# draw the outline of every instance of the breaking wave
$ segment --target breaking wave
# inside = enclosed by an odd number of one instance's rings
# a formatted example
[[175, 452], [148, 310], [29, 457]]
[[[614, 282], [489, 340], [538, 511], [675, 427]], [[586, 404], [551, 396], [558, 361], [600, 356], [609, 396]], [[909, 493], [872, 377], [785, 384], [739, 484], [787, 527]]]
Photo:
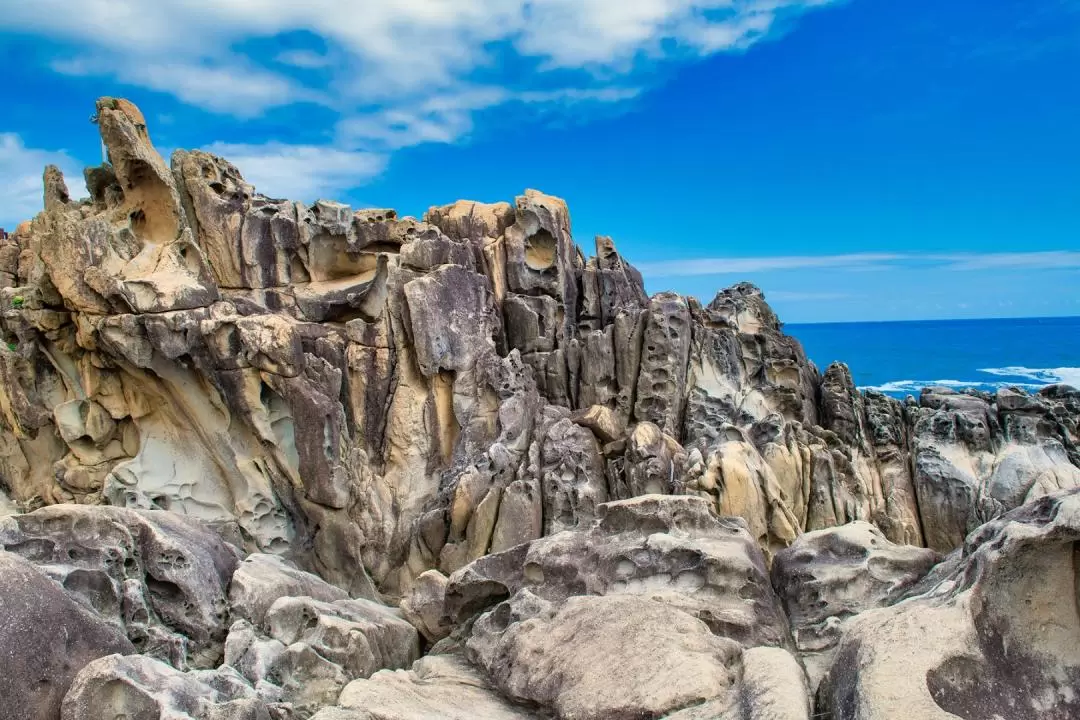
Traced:
[[1041, 385], [1045, 385], [1061, 383], [1080, 389], [1080, 368], [1074, 367], [1066, 367], [1045, 369], [1035, 368], [1028, 368], [1020, 366], [1011, 366], [1002, 368], [990, 368], [980, 369], [981, 372], [998, 376], [1026, 378], [1035, 381]]
[[896, 380], [877, 385], [860, 387], [864, 390], [873, 390], [892, 395], [917, 394], [925, 387], [946, 387], [960, 390], [970, 388], [992, 392], [1003, 387], [1018, 387], [1032, 392], [1049, 385], [1063, 383], [1080, 389], [1080, 368], [1074, 367], [1050, 368], [1028, 368], [1020, 366], [1009, 366], [1000, 368], [982, 368], [977, 371], [1000, 379], [955, 380], [951, 379], [927, 380]]

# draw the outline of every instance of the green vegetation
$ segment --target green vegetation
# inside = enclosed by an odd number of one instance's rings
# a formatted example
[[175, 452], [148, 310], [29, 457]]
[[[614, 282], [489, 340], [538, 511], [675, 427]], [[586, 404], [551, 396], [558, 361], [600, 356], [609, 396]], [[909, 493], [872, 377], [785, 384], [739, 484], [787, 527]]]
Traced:
[[9, 351], [14, 352], [16, 352], [18, 348], [15, 342], [7, 342], [6, 344]]
[[17, 295], [12, 298], [12, 306], [17, 309], [23, 307], [25, 303], [25, 299], [19, 295]]

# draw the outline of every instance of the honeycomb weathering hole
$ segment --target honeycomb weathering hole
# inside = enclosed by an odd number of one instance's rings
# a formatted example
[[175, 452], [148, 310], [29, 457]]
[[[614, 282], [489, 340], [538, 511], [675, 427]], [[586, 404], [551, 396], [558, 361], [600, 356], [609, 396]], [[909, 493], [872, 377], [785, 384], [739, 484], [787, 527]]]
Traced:
[[556, 241], [553, 235], [546, 230], [541, 229], [526, 240], [525, 257], [525, 263], [531, 269], [539, 271], [548, 270], [554, 266], [556, 257]]

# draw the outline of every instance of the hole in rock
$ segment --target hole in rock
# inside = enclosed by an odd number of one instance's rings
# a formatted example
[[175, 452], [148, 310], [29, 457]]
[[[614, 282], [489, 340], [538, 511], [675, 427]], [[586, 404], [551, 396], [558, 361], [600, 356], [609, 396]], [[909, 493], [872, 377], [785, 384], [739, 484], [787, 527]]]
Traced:
[[530, 269], [542, 272], [551, 268], [555, 265], [557, 249], [557, 242], [553, 235], [545, 229], [541, 229], [526, 240], [525, 255], [525, 263]]

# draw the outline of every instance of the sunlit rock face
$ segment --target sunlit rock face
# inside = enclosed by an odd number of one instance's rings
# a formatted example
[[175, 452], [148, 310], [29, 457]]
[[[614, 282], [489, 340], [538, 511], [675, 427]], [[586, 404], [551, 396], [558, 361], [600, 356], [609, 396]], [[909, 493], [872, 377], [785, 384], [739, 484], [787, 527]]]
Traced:
[[[70, 620], [87, 638], [63, 668], [42, 659], [52, 678], [33, 700], [52, 719], [70, 685], [65, 718], [109, 716], [391, 718], [466, 717], [474, 705], [489, 717], [803, 718], [818, 704], [837, 717], [891, 717], [879, 681], [834, 670], [878, 663], [862, 649], [879, 636], [861, 619], [905, 612], [913, 586], [936, 608], [932, 583], [977, 561], [953, 555], [1025, 508], [1072, 507], [1063, 494], [1080, 487], [1080, 392], [1063, 386], [988, 394], [932, 388], [904, 401], [856, 388], [844, 364], [816, 369], [752, 284], [723, 289], [708, 305], [667, 291], [648, 297], [640, 274], [601, 236], [588, 260], [574, 242], [567, 203], [531, 189], [508, 203], [459, 202], [431, 209], [420, 219], [318, 199], [310, 204], [261, 196], [228, 161], [198, 150], [160, 157], [140, 111], [125, 99], [101, 98], [95, 116], [108, 161], [84, 172], [90, 198], [73, 201], [59, 169], [45, 169], [43, 211], [0, 243], [0, 541], [19, 572], [50, 589], [41, 612], [53, 618], [68, 599], [83, 609]], [[1014, 659], [988, 646], [981, 620], [970, 619], [976, 636], [925, 670], [935, 706], [963, 717], [979, 717], [986, 695], [974, 672], [1005, 673]], [[999, 694], [1014, 716], [1067, 717], [1075, 684], [1069, 658], [1052, 650], [1030, 661], [1036, 704], [1007, 682]], [[581, 636], [586, 659], [624, 658], [622, 675], [599, 673], [560, 646]], [[1041, 571], [1060, 573], [1065, 551], [1039, 559]], [[993, 633], [1018, 617], [1004, 600]], [[985, 572], [1009, 577], [1007, 557]], [[1065, 527], [1035, 516], [1023, 527]]]

